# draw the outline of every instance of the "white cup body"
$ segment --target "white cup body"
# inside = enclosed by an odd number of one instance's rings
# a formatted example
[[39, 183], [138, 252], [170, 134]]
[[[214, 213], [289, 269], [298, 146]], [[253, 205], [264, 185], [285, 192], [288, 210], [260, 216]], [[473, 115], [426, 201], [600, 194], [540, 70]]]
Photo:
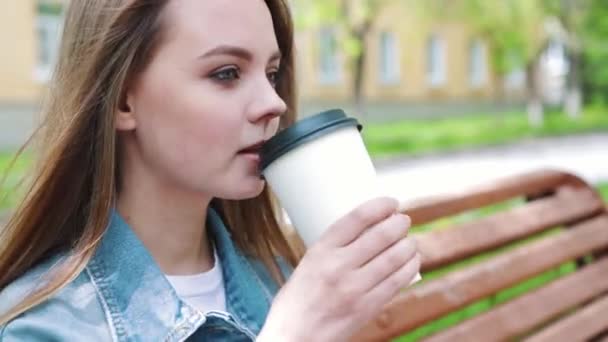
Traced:
[[337, 129], [299, 146], [277, 159], [264, 170], [264, 176], [286, 211], [292, 223], [307, 246], [315, 242], [328, 227], [357, 206], [374, 197], [379, 196], [376, 173], [357, 127], [351, 126]]
[[[269, 165], [263, 172], [265, 178], [278, 198], [305, 245], [309, 247], [323, 235], [327, 228], [356, 207], [373, 198], [381, 196], [375, 170], [359, 131], [355, 126], [340, 128], [301, 145], [283, 155]], [[419, 273], [412, 283], [421, 279]]]

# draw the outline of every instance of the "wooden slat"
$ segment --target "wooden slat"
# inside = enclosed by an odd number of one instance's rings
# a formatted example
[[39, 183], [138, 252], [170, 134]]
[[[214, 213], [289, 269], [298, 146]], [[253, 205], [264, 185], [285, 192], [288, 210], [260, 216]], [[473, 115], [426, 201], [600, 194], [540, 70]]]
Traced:
[[523, 246], [483, 262], [449, 274], [443, 277], [409, 289], [403, 292], [394, 299], [377, 319], [364, 328], [357, 338], [362, 340], [383, 341], [407, 332], [414, 328], [501, 290], [566, 262], [583, 256], [608, 244], [608, 215], [603, 215], [573, 227], [573, 228]]
[[[475, 317], [457, 326], [444, 331], [425, 340], [429, 342], [440, 342], [463, 341], [473, 339], [479, 341], [503, 341], [515, 338], [524, 334], [571, 308], [587, 301], [608, 290], [608, 259], [603, 259], [579, 271], [555, 281], [540, 289], [529, 293], [519, 298], [481, 315]], [[571, 339], [559, 337], [561, 341], [576, 341]], [[604, 314], [604, 326], [606, 318]]]
[[428, 199], [423, 199], [407, 205], [405, 211], [412, 219], [415, 224], [423, 224], [434, 220], [438, 218], [457, 214], [469, 210], [483, 207], [489, 205], [499, 203], [512, 198], [536, 194], [556, 189], [564, 185], [591, 188], [580, 179], [570, 174], [552, 170], [542, 170], [518, 175], [501, 179], [491, 183], [456, 194], [440, 196]]
[[[438, 218], [451, 215], [497, 203], [513, 198], [531, 195], [559, 189], [566, 186], [570, 187], [588, 189], [593, 189], [579, 178], [567, 173], [554, 170], [540, 170], [536, 171], [520, 174], [498, 180], [475, 188], [469, 189], [458, 194], [444, 195], [433, 198], [422, 199], [408, 205], [404, 210], [412, 219], [415, 225], [426, 223]], [[302, 255], [306, 249], [296, 231], [291, 227], [284, 227], [285, 235], [289, 242]], [[595, 191], [595, 197], [599, 200], [599, 196]], [[602, 212], [608, 212], [608, 208], [604, 208]]]
[[595, 301], [565, 318], [551, 325], [530, 337], [525, 340], [527, 342], [548, 342], [561, 340], [574, 342], [579, 341], [585, 341], [608, 329], [608, 295]]
[[588, 189], [580, 189], [566, 192], [562, 192], [555, 196], [533, 202], [521, 207], [498, 213], [488, 217], [458, 225], [454, 227], [424, 234], [420, 234], [416, 236], [420, 253], [422, 257], [422, 267], [423, 271], [431, 270], [485, 251], [491, 250], [495, 248], [559, 225], [572, 223], [591, 216], [603, 210], [603, 203], [596, 198], [594, 193]]

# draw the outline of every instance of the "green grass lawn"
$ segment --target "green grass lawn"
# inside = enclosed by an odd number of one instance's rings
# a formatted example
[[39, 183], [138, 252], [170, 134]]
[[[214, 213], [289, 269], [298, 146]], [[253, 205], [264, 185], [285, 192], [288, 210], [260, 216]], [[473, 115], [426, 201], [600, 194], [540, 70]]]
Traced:
[[575, 264], [571, 262], [562, 265], [510, 288], [502, 291], [494, 295], [469, 305], [464, 308], [423, 326], [405, 335], [394, 340], [399, 342], [412, 341], [417, 341], [423, 338], [451, 327], [459, 323], [489, 310], [498, 305], [536, 289], [575, 270]]
[[31, 157], [24, 155], [16, 160], [13, 166], [9, 169], [14, 156], [14, 152], [0, 152], [0, 213], [15, 205], [18, 197], [18, 191], [16, 188], [20, 180], [22, 179], [31, 163]]
[[547, 113], [544, 125], [539, 128], [530, 127], [525, 113], [510, 113], [490, 115], [477, 115], [429, 120], [405, 120], [383, 123], [372, 123], [364, 125], [363, 134], [366, 145], [372, 157], [388, 157], [402, 155], [417, 155], [430, 152], [456, 150], [474, 147], [497, 145], [529, 138], [564, 135], [600, 131], [608, 131], [608, 109], [599, 107], [588, 107], [578, 120], [572, 120], [562, 113], [556, 112]]
[[602, 184], [598, 186], [598, 188], [601, 194], [604, 199], [604, 200], [608, 202], [608, 183], [604, 184]]

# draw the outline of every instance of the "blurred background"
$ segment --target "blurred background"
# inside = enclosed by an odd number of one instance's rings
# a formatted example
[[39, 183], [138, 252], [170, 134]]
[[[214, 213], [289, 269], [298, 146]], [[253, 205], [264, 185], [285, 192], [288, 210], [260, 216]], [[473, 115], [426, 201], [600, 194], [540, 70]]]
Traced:
[[[363, 136], [376, 166], [385, 191], [405, 201], [425, 196], [453, 191], [491, 179], [539, 168], [559, 168], [575, 173], [595, 185], [608, 200], [608, 68], [608, 0], [290, 0], [295, 20], [300, 115], [304, 117], [323, 109], [341, 107], [364, 123]], [[65, 0], [0, 0], [3, 9], [0, 14], [0, 174], [7, 175], [0, 191], [0, 219], [16, 202], [19, 192], [12, 190], [31, 165], [32, 154], [26, 151], [8, 171], [14, 154], [30, 135], [39, 121], [39, 108], [56, 62]]]
[[[413, 198], [528, 169], [554, 167], [572, 171], [599, 185], [608, 181], [608, 164], [601, 162], [608, 148], [608, 68], [602, 64], [608, 57], [608, 47], [605, 38], [608, 33], [608, 3], [603, 0], [508, 0], [494, 1], [472, 0], [291, 0], [290, 4], [295, 18], [300, 115], [305, 116], [326, 108], [341, 107], [364, 123], [364, 138], [388, 192], [403, 198]], [[23, 143], [38, 122], [39, 108], [57, 58], [65, 0], [3, 0], [4, 9], [0, 15], [0, 42], [3, 46], [0, 63], [0, 169], [5, 168], [10, 155]]]

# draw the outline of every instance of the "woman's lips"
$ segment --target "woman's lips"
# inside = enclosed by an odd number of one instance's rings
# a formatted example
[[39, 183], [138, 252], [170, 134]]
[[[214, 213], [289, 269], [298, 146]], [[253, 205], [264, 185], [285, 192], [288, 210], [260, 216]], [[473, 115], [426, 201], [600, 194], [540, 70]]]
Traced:
[[263, 144], [264, 144], [264, 141], [258, 141], [258, 142], [243, 149], [238, 152], [241, 153], [248, 153], [252, 152], [259, 153], [260, 149], [261, 149]]
[[260, 142], [254, 144], [239, 151], [238, 153], [241, 154], [257, 154], [259, 155], [261, 148], [264, 143], [264, 141], [260, 141]]
[[260, 153], [261, 147], [265, 141], [261, 141], [257, 143], [243, 149], [238, 152], [238, 154], [256, 163], [260, 163]]
[[260, 157], [258, 153], [239, 153], [240, 156], [242, 156], [247, 159], [255, 162], [258, 163], [260, 162]]

